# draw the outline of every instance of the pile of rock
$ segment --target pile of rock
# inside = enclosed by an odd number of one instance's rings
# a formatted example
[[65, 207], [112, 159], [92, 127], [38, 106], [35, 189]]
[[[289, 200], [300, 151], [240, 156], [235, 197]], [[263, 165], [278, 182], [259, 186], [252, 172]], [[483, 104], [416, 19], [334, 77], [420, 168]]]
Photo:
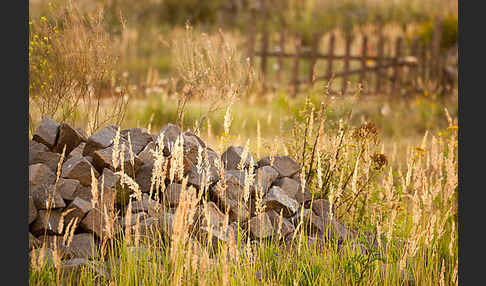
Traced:
[[[157, 134], [152, 134], [143, 128], [133, 128], [120, 131], [118, 150], [124, 145], [125, 151], [120, 163], [138, 185], [143, 198], [133, 202], [131, 220], [127, 221], [123, 216], [113, 218], [111, 230], [120, 231], [127, 226], [133, 227], [138, 219], [141, 233], [148, 228], [163, 232], [166, 236], [170, 235], [174, 215], [183, 189], [180, 178], [172, 183], [167, 179], [161, 202], [154, 199], [156, 194], [151, 189], [153, 171], [156, 158], [153, 151], [159, 151], [167, 162], [171, 158], [177, 138], [182, 135], [184, 175], [187, 179], [187, 184], [197, 190], [207, 192], [208, 203], [198, 205], [193, 227], [200, 241], [211, 239], [213, 245], [231, 238], [230, 233], [240, 227], [240, 232], [254, 240], [268, 239], [274, 237], [290, 240], [302, 216], [309, 235], [316, 234], [320, 237], [326, 234], [342, 242], [356, 237], [356, 233], [329, 215], [329, 201], [322, 199], [313, 199], [309, 189], [300, 184], [300, 165], [287, 156], [264, 157], [257, 161], [240, 146], [231, 146], [221, 156], [191, 131], [182, 132], [176, 125], [168, 124]], [[113, 164], [114, 142], [119, 127], [110, 125], [89, 136], [67, 124], [59, 124], [46, 116], [37, 128], [29, 145], [29, 229], [30, 241], [29, 250], [34, 251], [45, 241], [51, 249], [56, 242], [56, 247], [62, 250], [63, 258], [70, 259], [82, 264], [91, 257], [98, 255], [95, 245], [108, 231], [105, 213], [120, 210], [122, 215], [128, 201], [127, 197], [132, 190], [120, 183], [121, 178]], [[78, 223], [69, 247], [63, 247], [62, 238], [74, 220]], [[204, 150], [206, 166], [200, 167], [200, 150]], [[223, 228], [226, 210], [229, 217], [229, 228]], [[249, 171], [254, 177], [252, 185], [247, 182]], [[92, 182], [97, 182], [97, 192], [92, 192]], [[264, 208], [264, 212], [257, 212], [257, 203]], [[162, 133], [163, 143], [158, 145], [157, 140]], [[249, 191], [245, 201], [245, 190]], [[60, 163], [64, 149], [64, 158]], [[70, 261], [70, 268], [74, 262]]]

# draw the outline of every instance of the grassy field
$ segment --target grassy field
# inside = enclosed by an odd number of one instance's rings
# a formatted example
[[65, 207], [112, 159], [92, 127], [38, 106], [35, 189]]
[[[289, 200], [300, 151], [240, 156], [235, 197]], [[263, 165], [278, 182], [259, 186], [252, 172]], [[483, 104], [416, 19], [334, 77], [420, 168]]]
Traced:
[[[30, 72], [30, 138], [43, 115], [47, 115], [85, 130], [88, 135], [108, 124], [118, 124], [121, 128], [144, 127], [155, 135], [168, 123], [177, 123], [184, 129], [192, 130], [220, 154], [231, 145], [246, 146], [256, 159], [269, 155], [288, 155], [301, 165], [308, 176], [306, 182], [314, 197], [328, 199], [336, 208], [334, 215], [357, 231], [377, 234], [378, 248], [365, 241], [340, 245], [322, 237], [313, 237], [303, 216], [292, 239], [250, 242], [245, 231], [237, 232], [237, 243], [222, 243], [215, 253], [210, 245], [198, 244], [190, 235], [197, 235], [182, 220], [194, 211], [190, 206], [206, 200], [189, 195], [176, 211], [173, 236], [167, 237], [149, 231], [147, 237], [123, 232], [104, 241], [99, 250], [102, 255], [92, 261], [93, 265], [105, 265], [111, 275], [101, 275], [92, 267], [87, 267], [73, 281], [64, 277], [55, 258], [53, 263], [32, 259], [29, 274], [30, 285], [152, 285], [407, 285], [457, 285], [458, 265], [457, 194], [457, 93], [442, 98], [433, 93], [419, 94], [405, 98], [381, 96], [327, 96], [323, 84], [292, 99], [285, 90], [262, 94], [258, 91], [258, 78], [246, 64], [236, 35], [224, 32], [203, 34], [196, 27], [190, 35], [184, 28], [163, 27], [169, 32], [161, 34], [172, 43], [157, 55], [147, 51], [147, 58], [139, 52], [130, 55], [129, 43], [151, 29], [142, 31], [129, 26], [118, 33], [107, 32], [101, 18], [93, 17], [87, 20], [71, 10], [64, 14], [52, 14], [42, 19], [41, 2], [35, 3], [30, 22], [29, 68]], [[155, 50], [155, 40], [138, 44], [136, 49]], [[116, 48], [126, 47], [125, 54]], [[105, 91], [109, 96], [98, 96]], [[223, 49], [214, 48], [222, 43]]]

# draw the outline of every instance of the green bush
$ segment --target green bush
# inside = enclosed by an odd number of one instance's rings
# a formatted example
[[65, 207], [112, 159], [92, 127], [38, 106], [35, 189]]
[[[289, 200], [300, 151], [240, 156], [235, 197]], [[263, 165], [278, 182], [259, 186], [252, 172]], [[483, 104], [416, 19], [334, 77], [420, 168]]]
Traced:
[[[458, 20], [456, 15], [450, 15], [443, 18], [441, 26], [442, 31], [441, 38], [440, 46], [442, 52], [447, 50], [453, 46], [457, 42], [458, 38]], [[420, 26], [417, 35], [420, 41], [423, 45], [427, 45], [432, 43], [433, 35], [435, 28], [435, 20], [430, 20]]]

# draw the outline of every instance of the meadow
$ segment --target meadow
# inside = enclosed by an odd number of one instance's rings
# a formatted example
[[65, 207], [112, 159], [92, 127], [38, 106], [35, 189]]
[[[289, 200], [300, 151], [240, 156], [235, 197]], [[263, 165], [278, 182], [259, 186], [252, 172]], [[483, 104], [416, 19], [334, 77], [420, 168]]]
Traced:
[[[458, 122], [457, 91], [446, 96], [427, 91], [405, 97], [377, 95], [331, 95], [326, 92], [326, 82], [321, 82], [292, 99], [284, 88], [261, 92], [261, 81], [255, 68], [246, 62], [238, 21], [218, 31], [214, 22], [191, 25], [174, 18], [179, 25], [157, 25], [155, 16], [146, 16], [145, 29], [136, 20], [136, 12], [145, 13], [159, 1], [142, 1], [136, 7], [122, 1], [93, 2], [92, 6], [79, 7], [67, 2], [31, 1], [29, 60], [29, 140], [44, 115], [85, 130], [87, 137], [110, 123], [125, 128], [142, 127], [155, 134], [169, 123], [177, 124], [183, 130], [191, 130], [220, 155], [230, 146], [244, 146], [257, 159], [270, 155], [288, 155], [302, 166], [305, 184], [311, 191], [313, 199], [326, 198], [335, 208], [333, 214], [356, 231], [375, 234], [373, 244], [366, 240], [342, 244], [312, 234], [302, 215], [292, 239], [283, 240], [278, 237], [252, 243], [244, 231], [237, 233], [236, 242], [221, 243], [215, 252], [210, 244], [195, 243], [190, 236], [199, 234], [183, 221], [193, 213], [195, 203], [205, 204], [206, 197], [191, 196], [191, 188], [183, 189], [188, 195], [174, 213], [173, 236], [169, 237], [148, 230], [143, 236], [128, 229], [103, 241], [99, 250], [100, 256], [92, 260], [93, 265], [105, 265], [111, 274], [102, 275], [92, 267], [85, 267], [74, 280], [62, 275], [59, 259], [50, 264], [32, 257], [28, 273], [30, 285], [364, 285], [458, 285], [457, 175]], [[406, 22], [414, 18], [398, 13], [388, 21]], [[380, 1], [343, 1], [371, 7]], [[412, 1], [413, 12], [427, 9]], [[430, 8], [428, 14], [440, 13], [440, 9]], [[178, 7], [171, 1], [161, 1], [170, 7]], [[406, 1], [396, 1], [406, 11]], [[98, 3], [105, 8], [104, 13], [96, 9]]]

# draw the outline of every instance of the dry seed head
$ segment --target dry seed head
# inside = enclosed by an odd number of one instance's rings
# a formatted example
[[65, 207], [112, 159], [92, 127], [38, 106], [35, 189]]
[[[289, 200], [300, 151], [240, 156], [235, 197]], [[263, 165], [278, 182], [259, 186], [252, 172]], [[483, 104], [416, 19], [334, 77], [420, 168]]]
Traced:
[[321, 161], [321, 156], [319, 148], [317, 148], [317, 175], [318, 185], [318, 189], [322, 189], [323, 183], [323, 179], [322, 177], [323, 175]]
[[54, 185], [54, 189], [55, 188], [60, 177], [61, 173], [62, 162], [64, 161], [66, 149], [66, 145], [64, 145], [62, 153], [57, 166], [56, 179], [56, 184]]
[[260, 158], [260, 153], [262, 141], [261, 135], [261, 131], [260, 120], [257, 120], [257, 150], [256, 154], [257, 158]]
[[69, 209], [67, 210], [62, 213], [61, 214], [60, 220], [58, 226], [58, 233], [62, 233], [63, 228], [64, 224], [64, 217], [68, 214], [74, 210], [75, 209]]
[[147, 128], [147, 132], [150, 133], [151, 133], [152, 121], [153, 123], [154, 115], [156, 114], [152, 113], [149, 119], [148, 125]]
[[125, 184], [129, 186], [129, 187], [133, 192], [134, 193], [130, 195], [130, 197], [134, 197], [139, 201], [143, 200], [142, 199], [142, 193], [139, 187], [138, 183], [129, 176], [121, 171], [119, 171], [114, 174], [120, 175], [120, 176]]
[[128, 244], [130, 244], [131, 240], [131, 225], [130, 225], [132, 213], [132, 200], [130, 197], [129, 200], [125, 216], [125, 237]]
[[76, 218], [72, 219], [71, 219], [66, 227], [64, 236], [63, 237], [63, 242], [62, 240], [63, 245], [67, 246], [66, 245], [66, 241], [70, 232], [71, 227], [74, 221], [78, 219]]
[[452, 274], [452, 278], [451, 280], [453, 284], [454, 282], [454, 285], [458, 285], [458, 281], [457, 277], [458, 271], [458, 261], [456, 258], [456, 263]]
[[306, 173], [302, 170], [300, 174], [301, 186], [301, 192], [304, 193], [305, 193], [306, 181], [305, 174]]
[[248, 170], [245, 170], [245, 176], [244, 193], [244, 202], [247, 203], [250, 196], [250, 186], [253, 185], [255, 173], [254, 175], [254, 162], [253, 158], [250, 157], [250, 165]]
[[119, 158], [119, 149], [120, 131], [120, 127], [118, 127], [118, 128], [113, 141], [113, 146], [112, 163], [115, 170], [118, 168]]
[[451, 236], [449, 246], [449, 253], [451, 257], [454, 257], [453, 247], [456, 241], [455, 240], [455, 230], [456, 232], [455, 226], [455, 222], [453, 219], [452, 223], [451, 232]]
[[98, 202], [98, 181], [94, 174], [93, 168], [90, 169], [91, 173], [91, 185], [92, 203], [92, 207], [95, 208]]
[[226, 137], [229, 133], [230, 128], [231, 124], [231, 110], [233, 102], [230, 102], [230, 103], [227, 108], [224, 118], [224, 131]]
[[106, 204], [103, 204], [103, 214], [105, 223], [104, 225], [104, 229], [107, 234], [108, 237], [111, 238], [113, 234], [113, 226], [114, 218], [111, 217], [108, 213], [106, 206]]
[[129, 150], [130, 160], [132, 167], [135, 166], [134, 158], [134, 154], [133, 152], [131, 140], [130, 134], [128, 131], [128, 136]]
[[[69, 236], [67, 240], [66, 246], [69, 247], [71, 244], [74, 234], [75, 231], [78, 223], [78, 218], [73, 218], [75, 219], [71, 220], [72, 223], [69, 229]], [[67, 230], [66, 228], [66, 232], [67, 234]]]
[[277, 234], [278, 232], [278, 238], [281, 239], [282, 235], [282, 234], [281, 230], [282, 232], [283, 216], [283, 209], [281, 209], [280, 212], [278, 224]]
[[139, 239], [140, 235], [139, 233], [140, 221], [140, 216], [136, 216], [136, 220], [134, 234], [134, 243], [135, 247], [138, 247], [139, 243]]
[[440, 277], [439, 284], [440, 286], [444, 286], [445, 284], [444, 274], [445, 270], [444, 265], [445, 263], [443, 258], [442, 260], [441, 266]]
[[196, 168], [197, 166], [197, 172], [201, 174], [204, 166], [203, 155], [203, 149], [201, 145], [198, 145], [198, 150], [197, 163]]
[[[124, 173], [125, 173], [124, 170], [125, 164], [123, 162], [124, 162], [125, 154], [125, 144], [122, 144], [121, 147], [121, 151], [119, 155], [120, 155], [120, 161], [122, 162], [121, 164], [121, 172]], [[122, 179], [121, 181], [122, 185], [124, 182]]]
[[238, 169], [240, 170], [244, 170], [246, 160], [248, 156], [249, 152], [248, 150], [249, 148], [250, 139], [248, 139], [245, 146], [244, 147], [242, 152], [240, 161], [238, 165]]

